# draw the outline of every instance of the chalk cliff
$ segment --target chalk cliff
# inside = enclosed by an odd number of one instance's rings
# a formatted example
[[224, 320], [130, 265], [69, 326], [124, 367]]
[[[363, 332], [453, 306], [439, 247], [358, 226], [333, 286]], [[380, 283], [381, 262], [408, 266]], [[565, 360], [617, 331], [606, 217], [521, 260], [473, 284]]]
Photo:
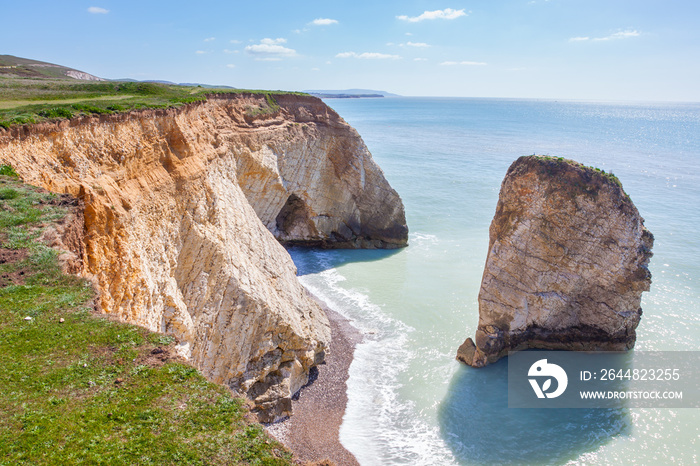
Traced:
[[357, 133], [319, 99], [299, 95], [219, 95], [178, 109], [150, 110], [37, 125], [0, 132], [0, 163], [11, 163], [26, 182], [79, 197], [84, 203], [84, 275], [92, 277], [100, 293], [101, 309], [123, 320], [177, 336], [181, 351], [209, 378], [253, 399], [261, 421], [271, 421], [291, 413], [291, 397], [308, 379], [309, 368], [321, 362], [329, 347], [330, 333], [327, 317], [297, 281], [294, 263], [279, 242], [330, 247], [399, 247], [406, 244], [407, 234], [402, 202], [387, 182]]
[[519, 158], [509, 168], [501, 187], [496, 213], [490, 227], [488, 254], [479, 295], [479, 323], [474, 341], [469, 337], [458, 350], [457, 359], [476, 368], [494, 362], [511, 351], [532, 348], [567, 350], [625, 350], [633, 347], [642, 311], [640, 307], [642, 291], [648, 291], [652, 279], [647, 265], [652, 254], [653, 236], [644, 226], [644, 221], [616, 177], [562, 158], [528, 156]]

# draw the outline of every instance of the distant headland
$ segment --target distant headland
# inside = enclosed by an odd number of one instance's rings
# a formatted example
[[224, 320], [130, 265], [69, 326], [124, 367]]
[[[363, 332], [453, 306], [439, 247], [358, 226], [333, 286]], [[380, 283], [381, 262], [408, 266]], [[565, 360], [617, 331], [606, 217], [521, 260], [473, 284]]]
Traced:
[[399, 95], [390, 93], [385, 91], [381, 91], [364, 89], [348, 89], [346, 90], [307, 90], [303, 91], [316, 97], [323, 98], [372, 98], [395, 97], [400, 97]]

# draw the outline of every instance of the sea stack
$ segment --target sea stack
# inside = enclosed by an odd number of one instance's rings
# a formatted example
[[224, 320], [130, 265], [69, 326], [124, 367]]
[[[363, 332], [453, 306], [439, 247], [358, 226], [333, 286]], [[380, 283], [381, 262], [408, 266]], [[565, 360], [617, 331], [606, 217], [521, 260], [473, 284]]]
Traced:
[[458, 348], [457, 359], [473, 367], [484, 367], [513, 351], [531, 348], [588, 351], [616, 351], [633, 348], [642, 311], [640, 305], [642, 292], [650, 290], [651, 276], [648, 267], [654, 237], [644, 226], [644, 220], [614, 175], [561, 158], [538, 156], [525, 156], [518, 159], [509, 168], [502, 184], [496, 211], [489, 233], [489, 249], [479, 295], [479, 322], [474, 341], [470, 337]]

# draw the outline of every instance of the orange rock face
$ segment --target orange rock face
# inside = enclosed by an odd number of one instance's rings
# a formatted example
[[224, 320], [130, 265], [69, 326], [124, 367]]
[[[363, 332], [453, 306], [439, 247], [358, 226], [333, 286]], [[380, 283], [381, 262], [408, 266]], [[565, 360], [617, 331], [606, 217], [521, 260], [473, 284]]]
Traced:
[[270, 421], [290, 413], [290, 397], [307, 381], [309, 368], [322, 361], [330, 342], [329, 324], [323, 312], [296, 279], [296, 268], [280, 242], [342, 247], [398, 247], [406, 244], [407, 232], [401, 199], [386, 181], [357, 133], [319, 99], [297, 96], [275, 96], [280, 108], [273, 108], [263, 95], [212, 96], [208, 101], [177, 109], [153, 110], [43, 124], [0, 132], [0, 163], [10, 163], [26, 182], [79, 197], [84, 204], [85, 239], [84, 272], [98, 287], [102, 310], [125, 321], [177, 336], [181, 352], [214, 382], [224, 383], [255, 401], [261, 421]]

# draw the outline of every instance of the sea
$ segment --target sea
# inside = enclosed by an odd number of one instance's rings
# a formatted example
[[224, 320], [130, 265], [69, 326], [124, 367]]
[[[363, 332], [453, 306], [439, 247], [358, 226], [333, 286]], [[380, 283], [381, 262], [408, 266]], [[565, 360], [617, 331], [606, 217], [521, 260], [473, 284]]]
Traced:
[[655, 236], [651, 290], [644, 294], [635, 350], [700, 351], [700, 103], [642, 103], [468, 98], [377, 98], [373, 99], [335, 99], [325, 101], [359, 132], [389, 181], [403, 199], [409, 230], [409, 247], [398, 250], [291, 250], [302, 284], [362, 331], [365, 340], [357, 346], [349, 372], [347, 408], [340, 431], [340, 441], [364, 465], [596, 464], [696, 464], [700, 459], [700, 413], [694, 408], [542, 409], [507, 408], [507, 360], [476, 370], [455, 361], [456, 350], [466, 337], [473, 336], [478, 322], [478, 294], [488, 246], [488, 230], [495, 211], [501, 182], [510, 164], [522, 155], [541, 154], [568, 158], [615, 173], [645, 220], [645, 225]]

